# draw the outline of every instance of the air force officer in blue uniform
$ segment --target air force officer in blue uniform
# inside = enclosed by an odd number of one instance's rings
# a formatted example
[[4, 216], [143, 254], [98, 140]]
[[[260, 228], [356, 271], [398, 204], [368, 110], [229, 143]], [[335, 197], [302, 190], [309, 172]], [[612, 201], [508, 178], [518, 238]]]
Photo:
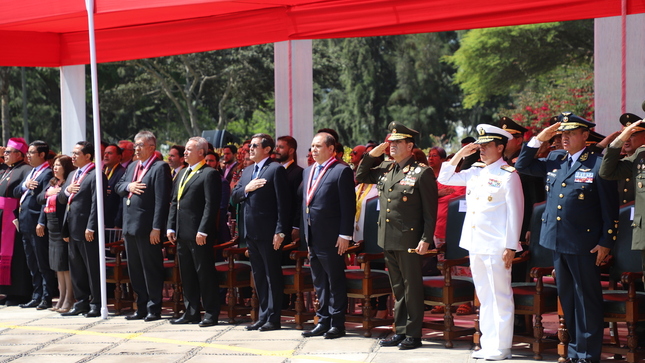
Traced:
[[[520, 173], [546, 177], [546, 208], [542, 218], [540, 244], [554, 251], [554, 264], [557, 276], [557, 287], [570, 337], [568, 352], [570, 362], [599, 362], [603, 335], [602, 295], [599, 266], [609, 252], [615, 240], [618, 220], [618, 197], [616, 183], [599, 178], [602, 156], [591, 152], [585, 146], [590, 130], [595, 124], [566, 111], [560, 115], [558, 122], [544, 130], [523, 147], [515, 166]], [[562, 131], [562, 141], [564, 149], [551, 152], [546, 158], [536, 159], [535, 155], [540, 145], [555, 135], [558, 131]]]

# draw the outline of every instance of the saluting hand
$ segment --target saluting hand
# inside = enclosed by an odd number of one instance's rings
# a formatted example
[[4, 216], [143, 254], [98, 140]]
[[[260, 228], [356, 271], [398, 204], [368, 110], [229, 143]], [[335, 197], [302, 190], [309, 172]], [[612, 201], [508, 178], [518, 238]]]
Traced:
[[635, 131], [636, 133], [635, 127], [641, 124], [643, 120], [640, 120], [633, 123], [629, 126], [625, 127], [618, 137], [619, 139], [623, 141], [627, 141], [631, 136]]
[[537, 136], [537, 140], [541, 142], [545, 142], [550, 140], [551, 138], [557, 134], [557, 130], [562, 122], [558, 122], [554, 124], [541, 131]]
[[474, 143], [470, 143], [461, 148], [454, 156], [450, 161], [450, 165], [456, 166], [463, 158], [473, 154], [479, 149], [479, 145]]
[[390, 145], [389, 142], [383, 142], [376, 147], [372, 149], [369, 153], [370, 156], [373, 157], [380, 157]]

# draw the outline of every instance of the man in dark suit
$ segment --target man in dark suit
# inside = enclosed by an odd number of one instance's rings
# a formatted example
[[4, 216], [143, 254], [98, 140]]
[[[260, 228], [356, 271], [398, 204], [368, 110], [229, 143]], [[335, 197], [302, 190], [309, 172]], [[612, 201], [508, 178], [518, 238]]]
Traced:
[[[568, 349], [569, 362], [599, 362], [603, 336], [603, 323], [602, 296], [599, 266], [609, 252], [616, 238], [618, 223], [618, 197], [616, 183], [602, 179], [599, 174], [602, 157], [587, 150], [586, 143], [590, 129], [596, 125], [568, 111], [559, 115], [559, 121], [541, 132], [523, 147], [515, 166], [520, 173], [546, 178], [546, 206], [542, 221], [540, 244], [554, 251], [554, 264], [557, 275], [557, 288], [570, 338]], [[563, 150], [552, 151], [546, 158], [535, 159], [540, 144], [552, 138], [558, 131], [562, 132]]]
[[185, 147], [181, 145], [173, 145], [170, 149], [168, 155], [168, 163], [170, 167], [172, 180], [174, 185], [176, 183], [177, 177], [182, 168], [187, 167], [184, 156]]
[[301, 204], [297, 194], [298, 194], [298, 189], [303, 179], [303, 168], [298, 165], [296, 153], [297, 151], [297, 140], [291, 136], [286, 135], [278, 138], [276, 143], [275, 152], [276, 156], [275, 160], [279, 162], [286, 169], [287, 180], [291, 197], [291, 206], [290, 210], [292, 215], [292, 227], [297, 227], [292, 230], [290, 241], [298, 237], [298, 231], [297, 229], [300, 225], [300, 215], [299, 211]]
[[230, 183], [233, 177], [234, 172], [238, 164], [237, 159], [236, 161], [237, 147], [234, 145], [227, 145], [223, 147], [222, 162], [221, 161], [222, 167], [222, 171], [223, 175], [227, 180]]
[[[288, 135], [278, 137], [276, 142], [275, 153], [275, 160], [279, 162], [285, 168], [287, 175], [287, 181], [291, 198], [291, 205], [290, 209], [292, 224], [291, 233], [286, 234], [284, 243], [289, 243], [299, 237], [301, 199], [298, 194], [299, 187], [302, 181], [302, 175], [303, 169], [297, 163], [297, 143], [296, 139]], [[284, 294], [283, 299], [283, 309], [287, 309], [291, 306], [295, 306], [296, 294]], [[282, 266], [293, 265], [293, 260], [289, 259], [291, 251], [287, 251], [282, 254]]]
[[[72, 164], [78, 168], [75, 172], [70, 174], [58, 196], [60, 203], [67, 205], [62, 231], [63, 238], [69, 242], [69, 258], [70, 272], [76, 302], [72, 310], [60, 315], [64, 316], [71, 316], [85, 313], [87, 317], [100, 317], [101, 291], [99, 273], [99, 254], [98, 239], [96, 235], [98, 228], [97, 205], [96, 197], [97, 193], [96, 186], [94, 156], [94, 146], [86, 141], [80, 141], [74, 147], [72, 153]], [[104, 176], [103, 186], [107, 184]]]
[[172, 181], [168, 164], [155, 156], [156, 144], [156, 137], [150, 131], [140, 131], [135, 137], [135, 153], [137, 161], [129, 165], [127, 170], [117, 185], [115, 190], [123, 199], [123, 233], [128, 261], [128, 269], [131, 282], [134, 290], [137, 295], [137, 312], [126, 317], [127, 320], [137, 320], [154, 321], [161, 318], [161, 309], [164, 274], [161, 232], [165, 227], [167, 222]]
[[318, 133], [314, 138], [311, 145], [312, 155], [316, 162], [303, 172], [303, 191], [304, 197], [301, 205], [304, 229], [303, 234], [308, 246], [313, 281], [319, 301], [318, 324], [313, 330], [302, 332], [303, 336], [307, 337], [323, 335], [327, 339], [333, 339], [345, 336], [345, 311], [347, 307], [347, 297], [344, 254], [352, 237], [355, 212], [355, 198], [353, 172], [349, 166], [337, 162], [335, 155], [335, 139], [329, 133]]
[[122, 197], [116, 193], [116, 184], [120, 181], [126, 170], [121, 164], [122, 150], [115, 144], [109, 144], [105, 149], [103, 156], [104, 167], [103, 172], [106, 176], [107, 180], [107, 196], [104, 202], [104, 219], [106, 228], [121, 228], [123, 221], [123, 214]]
[[264, 134], [255, 134], [251, 141], [249, 153], [251, 159], [255, 164], [245, 168], [239, 182], [235, 187], [232, 193], [232, 203], [243, 203], [243, 229], [242, 233], [248, 245], [249, 255], [252, 268], [256, 292], [259, 300], [259, 320], [245, 328], [248, 330], [255, 330], [266, 331], [280, 329], [280, 321], [283, 293], [282, 273], [280, 263], [280, 247], [287, 233], [291, 231], [289, 216], [290, 199], [285, 170], [279, 163], [275, 162], [269, 157], [274, 148], [275, 144], [271, 136]]
[[[436, 222], [438, 194], [433, 170], [413, 158], [414, 137], [419, 133], [393, 121], [388, 127], [391, 133], [387, 142], [381, 144], [365, 155], [357, 170], [356, 179], [359, 183], [377, 184], [379, 192], [380, 209], [378, 225], [378, 244], [383, 248], [393, 290], [396, 299], [394, 316], [396, 329], [396, 334], [388, 339], [380, 341], [380, 346], [397, 346], [401, 349], [414, 349], [420, 347], [424, 311], [421, 255], [425, 254], [433, 237]], [[384, 152], [388, 147], [393, 161], [386, 161], [374, 167], [375, 162]], [[408, 249], [415, 249], [417, 254], [408, 253]]]
[[55, 275], [49, 264], [49, 241], [42, 225], [42, 237], [37, 234], [38, 221], [42, 207], [36, 200], [37, 196], [49, 182], [53, 175], [50, 167], [46, 160], [49, 152], [49, 146], [43, 141], [38, 140], [30, 143], [27, 155], [28, 162], [33, 168], [20, 185], [14, 189], [14, 197], [19, 199], [19, 228], [22, 233], [23, 245], [28, 266], [31, 274], [33, 290], [31, 302], [19, 305], [24, 308], [35, 307], [39, 310], [50, 308], [52, 298], [56, 290], [56, 280]]
[[[221, 177], [218, 171], [206, 165], [204, 159], [208, 149], [208, 141], [201, 137], [191, 137], [186, 145], [184, 157], [189, 166], [183, 169], [178, 176], [178, 182], [175, 184], [167, 227], [167, 236], [172, 243], [176, 242], [186, 310], [182, 317], [170, 321], [171, 324], [199, 323], [200, 328], [216, 325], [220, 310], [220, 302], [213, 248], [217, 238], [217, 221], [221, 195]], [[200, 296], [205, 313], [200, 322]]]

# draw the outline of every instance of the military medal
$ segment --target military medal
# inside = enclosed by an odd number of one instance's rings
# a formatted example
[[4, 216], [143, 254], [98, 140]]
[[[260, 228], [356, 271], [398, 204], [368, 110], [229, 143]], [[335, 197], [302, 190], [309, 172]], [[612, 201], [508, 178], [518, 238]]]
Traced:
[[578, 197], [579, 200], [584, 200], [584, 193], [580, 193]]
[[410, 166], [408, 165], [401, 171], [404, 173], [408, 173], [410, 169]]
[[131, 203], [131, 199], [129, 198], [127, 198], [126, 203], [126, 204], [128, 207]]
[[421, 172], [421, 168], [419, 167], [418, 166], [415, 170], [415, 173], [420, 173]]

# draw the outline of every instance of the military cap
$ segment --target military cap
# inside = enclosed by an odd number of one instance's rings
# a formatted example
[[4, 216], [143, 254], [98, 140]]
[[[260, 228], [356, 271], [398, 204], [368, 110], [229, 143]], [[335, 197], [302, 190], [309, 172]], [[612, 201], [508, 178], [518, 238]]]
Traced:
[[595, 123], [593, 123], [585, 119], [570, 112], [562, 112], [558, 117], [558, 122], [562, 122], [557, 131], [566, 131], [573, 130], [578, 128], [582, 128], [589, 129], [595, 127]]
[[483, 144], [494, 141], [494, 140], [507, 141], [513, 138], [512, 134], [498, 127], [486, 124], [479, 124], [476, 128], [478, 132], [479, 136], [475, 143], [476, 144]]
[[397, 121], [393, 121], [388, 125], [388, 129], [390, 132], [389, 141], [393, 141], [406, 139], [411, 138], [409, 139], [414, 139], [419, 133], [416, 131], [408, 128]]
[[474, 142], [477, 140], [474, 137], [470, 136], [467, 137], [461, 140], [461, 144], [469, 144]]
[[586, 142], [586, 143], [588, 146], [594, 144], [596, 144], [603, 140], [607, 136], [598, 133], [592, 130], [591, 132], [590, 130], [589, 136]]
[[528, 129], [527, 129], [522, 126], [518, 124], [510, 118], [508, 117], [502, 117], [500, 120], [499, 125], [502, 129], [514, 135], [517, 134], [522, 134], [528, 131]]
[[[620, 116], [620, 123], [625, 127], [629, 126], [633, 123], [642, 119], [641, 117], [631, 113], [624, 113], [624, 114]], [[645, 125], [642, 123], [635, 127], [635, 132], [645, 131]]]

